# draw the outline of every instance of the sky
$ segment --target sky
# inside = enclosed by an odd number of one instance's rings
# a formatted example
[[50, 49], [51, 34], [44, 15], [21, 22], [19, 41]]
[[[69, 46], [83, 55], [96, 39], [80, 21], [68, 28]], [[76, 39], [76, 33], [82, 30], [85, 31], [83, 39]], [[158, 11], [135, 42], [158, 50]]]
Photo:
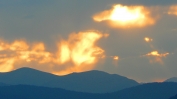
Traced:
[[177, 43], [177, 0], [165, 0], [167, 1], [155, 0], [151, 1], [145, 0], [70, 0], [6, 0], [0, 0], [0, 72], [6, 72], [23, 67], [29, 67], [37, 69], [59, 75], [63, 75], [75, 72], [82, 72], [92, 70], [101, 70], [113, 74], [117, 74], [142, 82], [162, 81], [171, 77], [177, 77]]

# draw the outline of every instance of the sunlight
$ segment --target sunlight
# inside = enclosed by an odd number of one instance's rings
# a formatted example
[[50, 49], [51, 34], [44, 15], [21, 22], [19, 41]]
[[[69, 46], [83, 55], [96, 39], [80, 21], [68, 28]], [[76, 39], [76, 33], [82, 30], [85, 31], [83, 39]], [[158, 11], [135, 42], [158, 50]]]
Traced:
[[104, 11], [93, 16], [93, 19], [98, 22], [107, 21], [111, 21], [110, 24], [111, 26], [116, 27], [126, 28], [127, 26], [130, 27], [143, 27], [149, 25], [153, 25], [155, 22], [155, 20], [150, 17], [150, 11], [146, 8], [143, 6], [126, 6], [119, 4], [116, 5], [115, 4], [111, 10]]

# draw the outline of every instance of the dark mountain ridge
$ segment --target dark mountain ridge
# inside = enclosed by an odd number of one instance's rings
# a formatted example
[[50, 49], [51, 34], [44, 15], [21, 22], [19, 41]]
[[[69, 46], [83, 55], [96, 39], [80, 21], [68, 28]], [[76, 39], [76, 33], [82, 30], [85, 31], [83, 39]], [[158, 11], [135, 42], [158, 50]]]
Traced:
[[166, 82], [164, 83], [150, 83], [144, 84], [137, 86], [125, 89], [122, 90], [117, 92], [111, 93], [106, 97], [108, 98], [109, 96], [120, 97], [117, 99], [168, 99], [172, 96], [174, 96], [177, 92], [177, 83], [171, 82]]
[[91, 71], [84, 72], [80, 73], [74, 73], [67, 75], [63, 76], [59, 76], [48, 73], [33, 69], [25, 67], [26, 68], [21, 68], [10, 72], [4, 73], [0, 73], [0, 82], [12, 85], [16, 85], [20, 84], [31, 85], [42, 86], [56, 88], [61, 88], [69, 90], [77, 91], [82, 92], [99, 93], [103, 93], [112, 92], [124, 89], [125, 88], [127, 88], [138, 85], [139, 84], [135, 81], [119, 75], [115, 74], [110, 74], [100, 71], [95, 70]]
[[0, 82], [2, 82], [8, 84], [15, 85], [19, 84], [34, 85], [40, 85], [38, 86], [42, 85], [51, 80], [59, 78], [58, 77], [58, 76], [45, 72], [44, 72], [30, 68], [24, 67], [25, 68], [21, 68], [10, 72], [4, 73], [0, 73]]
[[[82, 92], [97, 93], [101, 93], [112, 92], [117, 91], [122, 89], [127, 88], [138, 85], [139, 84], [135, 81], [122, 76], [120, 76], [116, 74], [109, 74], [104, 72], [93, 70], [95, 71], [89, 71], [81, 73], [74, 73], [64, 76], [59, 79], [54, 80], [46, 84], [48, 85], [45, 86], [54, 87], [58, 87], [70, 90], [78, 91]], [[105, 91], [106, 90], [108, 91]]]
[[168, 99], [177, 99], [177, 93], [176, 95]]
[[[69, 91], [64, 89], [58, 88], [40, 87], [39, 86], [23, 85], [2, 86], [0, 86], [0, 99], [169, 99], [170, 97], [175, 95], [177, 91], [177, 83], [165, 82], [167, 83], [150, 83], [144, 84], [137, 86], [129, 88], [115, 92], [111, 93], [98, 94], [94, 93], [88, 93]], [[171, 99], [175, 99], [177, 98], [173, 98]]]
[[0, 99], [92, 99], [88, 97], [91, 97], [97, 99], [99, 98], [95, 98], [99, 96], [98, 94], [93, 94], [78, 92], [70, 91], [58, 88], [53, 88], [43, 87], [28, 85], [14, 85], [10, 86], [6, 86], [0, 87]]

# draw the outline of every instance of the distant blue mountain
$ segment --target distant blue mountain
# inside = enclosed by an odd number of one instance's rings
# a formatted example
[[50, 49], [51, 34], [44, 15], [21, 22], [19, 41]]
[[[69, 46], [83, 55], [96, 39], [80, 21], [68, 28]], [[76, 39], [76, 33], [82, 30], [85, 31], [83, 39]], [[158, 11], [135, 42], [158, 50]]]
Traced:
[[[98, 94], [94, 93], [87, 93], [70, 91], [58, 88], [40, 87], [39, 86], [23, 85], [4, 86], [0, 86], [0, 99], [168, 99], [172, 96], [174, 96], [177, 91], [177, 83], [147, 83], [149, 84], [145, 84], [130, 88], [111, 93]], [[177, 99], [175, 98], [170, 98], [173, 99]]]
[[95, 99], [99, 99], [100, 95], [96, 94], [83, 93], [79, 92], [69, 91], [63, 89], [57, 88], [51, 88], [35, 86], [27, 85], [15, 85], [11, 86], [6, 86], [0, 87], [0, 99], [93, 99], [91, 98]]
[[49, 82], [46, 86], [53, 87], [58, 87], [70, 90], [84, 92], [97, 93], [101, 93], [112, 92], [117, 91], [122, 89], [127, 88], [134, 86], [136, 86], [139, 84], [135, 81], [122, 76], [115, 74], [109, 74], [101, 71], [97, 71], [95, 70], [93, 71], [89, 71], [81, 73], [74, 73], [64, 76], [63, 76], [59, 79], [54, 80]]
[[0, 81], [0, 86], [8, 86], [8, 84], [2, 83]]
[[170, 78], [164, 81], [165, 82], [177, 82], [177, 77], [174, 77]]
[[[108, 97], [117, 97], [117, 99], [168, 99], [172, 96], [174, 96], [177, 92], [177, 83], [169, 82], [165, 82], [167, 83], [151, 83], [143, 84], [138, 86], [125, 89], [117, 92], [111, 93], [110, 94], [105, 96], [108, 99]], [[114, 99], [116, 98], [111, 98]]]
[[115, 74], [110, 74], [100, 71], [96, 71], [96, 70], [79, 73], [74, 73], [67, 75], [63, 76], [59, 76], [48, 73], [33, 69], [24, 67], [26, 68], [22, 68], [6, 73], [0, 73], [0, 82], [6, 83], [7, 84], [16, 85], [20, 84], [31, 85], [42, 86], [56, 88], [61, 88], [69, 90], [82, 92], [99, 93], [103, 93], [112, 92], [124, 89], [124, 88], [128, 88], [133, 86], [137, 86], [138, 84], [137, 82], [131, 79]]
[[168, 99], [177, 99], [177, 93], [176, 95]]
[[2, 82], [8, 84], [14, 85], [19, 84], [35, 85], [39, 85], [40, 86], [44, 84], [49, 81], [54, 80], [52, 79], [57, 79], [58, 77], [58, 76], [48, 73], [37, 70], [31, 68], [23, 67], [25, 68], [21, 68], [10, 72], [4, 73], [0, 73], [0, 82]]

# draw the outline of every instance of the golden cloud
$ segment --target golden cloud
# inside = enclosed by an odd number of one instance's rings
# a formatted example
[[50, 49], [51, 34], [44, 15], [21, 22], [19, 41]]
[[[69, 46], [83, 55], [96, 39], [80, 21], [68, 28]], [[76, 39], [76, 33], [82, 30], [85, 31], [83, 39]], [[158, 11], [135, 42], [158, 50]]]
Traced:
[[107, 57], [112, 59], [112, 64], [117, 67], [118, 66], [118, 62], [120, 58], [118, 57], [120, 56], [111, 56]]
[[[94, 65], [98, 60], [98, 57], [100, 57], [100, 58], [104, 56], [104, 50], [99, 47], [95, 45], [96, 41], [103, 37], [107, 37], [109, 35], [96, 32], [89, 31], [87, 32], [80, 32], [76, 34], [77, 33], [72, 33], [67, 41], [66, 40], [62, 40], [59, 44], [59, 50], [58, 57], [60, 57], [58, 61], [58, 62], [64, 64], [62, 63], [72, 62], [74, 66], [72, 67], [67, 68], [68, 72], [72, 71], [73, 70], [78, 72], [83, 71], [84, 68], [87, 69], [93, 69]], [[87, 64], [87, 67], [82, 68], [84, 67], [82, 66], [86, 66]], [[63, 74], [65, 71], [63, 72], [62, 70]]]
[[145, 55], [145, 56], [149, 57], [150, 61], [150, 63], [157, 63], [164, 64], [163, 60], [161, 59], [164, 58], [168, 55], [170, 54], [168, 52], [164, 53], [160, 53], [157, 51], [153, 51], [149, 53]]
[[148, 37], [146, 37], [143, 39], [147, 42], [150, 42], [154, 40]]
[[157, 51], [153, 51], [145, 55], [150, 56], [152, 56], [165, 57], [170, 54], [168, 53], [161, 53], [161, 54]]
[[113, 59], [115, 60], [119, 60], [119, 57], [118, 56], [114, 56]]
[[37, 61], [40, 64], [50, 62], [52, 59], [51, 55], [53, 55], [49, 52], [45, 51], [45, 47], [43, 43], [36, 43], [31, 45], [26, 43], [25, 41], [21, 40], [17, 40], [11, 43], [7, 43], [7, 42], [1, 40], [0, 43], [0, 72], [6, 72], [14, 69], [14, 65], [20, 62], [21, 61], [29, 62], [33, 61]]
[[107, 34], [103, 34], [97, 31], [83, 31], [85, 32], [74, 33], [70, 34], [68, 40], [61, 40], [58, 44], [58, 51], [56, 52], [50, 52], [46, 50], [45, 46], [43, 42], [29, 44], [24, 40], [17, 40], [13, 42], [9, 43], [2, 40], [0, 40], [0, 72], [7, 72], [17, 68], [14, 66], [19, 65], [16, 67], [22, 67], [31, 63], [37, 63], [37, 65], [41, 66], [45, 64], [49, 64], [49, 68], [54, 65], [57, 66], [67, 65], [65, 68], [58, 71], [49, 71], [58, 74], [62, 73], [67, 74], [73, 72], [80, 72], [86, 70], [93, 69], [96, 63], [98, 62], [99, 58], [103, 57], [104, 55], [104, 50], [96, 45], [96, 42], [103, 37], [107, 37], [109, 35]]
[[109, 24], [114, 27], [124, 28], [131, 27], [143, 27], [149, 25], [153, 25], [155, 22], [155, 18], [154, 20], [151, 16], [151, 14], [147, 7], [141, 6], [126, 6], [119, 4], [112, 6], [112, 9], [101, 12], [93, 16], [93, 19], [98, 22], [107, 21], [109, 21]]
[[177, 5], [173, 5], [169, 7], [168, 14], [173, 15], [177, 15]]

